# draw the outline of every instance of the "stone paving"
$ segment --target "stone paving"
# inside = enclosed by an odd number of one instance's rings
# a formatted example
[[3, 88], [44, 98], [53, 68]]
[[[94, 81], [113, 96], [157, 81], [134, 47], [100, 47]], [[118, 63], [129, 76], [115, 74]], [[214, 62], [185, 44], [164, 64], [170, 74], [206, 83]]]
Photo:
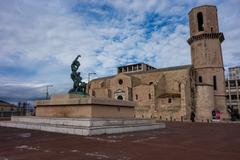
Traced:
[[239, 160], [240, 154], [240, 140], [239, 136], [240, 130], [240, 123], [188, 123], [174, 122], [172, 123], [167, 123], [167, 128], [153, 131], [135, 132], [123, 134], [119, 134], [96, 136], [80, 136], [54, 133], [30, 130], [12, 128], [0, 127], [0, 160], [24, 160], [28, 159], [39, 160], [59, 159], [76, 160], [91, 160], [95, 159], [110, 160], [186, 160]]

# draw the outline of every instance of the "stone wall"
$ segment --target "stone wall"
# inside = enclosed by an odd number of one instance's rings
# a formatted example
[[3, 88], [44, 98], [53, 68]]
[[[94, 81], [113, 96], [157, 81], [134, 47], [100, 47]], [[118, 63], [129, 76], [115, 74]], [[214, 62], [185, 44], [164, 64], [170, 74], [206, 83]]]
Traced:
[[[122, 96], [123, 100], [134, 101], [136, 105], [135, 106], [135, 116], [138, 118], [146, 117], [144, 118], [156, 118], [160, 119], [164, 117], [164, 118], [169, 119], [189, 119], [192, 106], [191, 85], [190, 77], [192, 70], [191, 66], [181, 66], [178, 67], [163, 69], [145, 72], [141, 72], [129, 74], [124, 74], [122, 73], [115, 76], [98, 79], [91, 81], [91, 87], [89, 91], [90, 95], [94, 91], [96, 97], [103, 97], [108, 95], [103, 91], [107, 89], [107, 91], [113, 93], [111, 97], [117, 99]], [[110, 85], [99, 85], [103, 82], [107, 82]], [[161, 98], [161, 97], [166, 95], [170, 97]], [[171, 95], [179, 95], [176, 97], [171, 97]], [[169, 104], [168, 100], [169, 98], [172, 100]], [[163, 103], [165, 101], [168, 103]], [[98, 94], [102, 93], [102, 95]]]

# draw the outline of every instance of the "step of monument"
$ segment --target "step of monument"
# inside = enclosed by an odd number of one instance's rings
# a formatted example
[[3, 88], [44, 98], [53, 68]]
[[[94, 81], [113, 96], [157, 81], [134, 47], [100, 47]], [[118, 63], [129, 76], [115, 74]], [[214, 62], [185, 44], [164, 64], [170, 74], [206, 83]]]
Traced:
[[44, 117], [26, 116], [13, 116], [12, 118], [11, 116], [11, 121], [18, 122], [24, 122], [39, 123], [43, 123], [57, 125], [63, 125], [80, 126], [84, 126], [88, 127], [93, 126], [103, 126], [122, 125], [141, 124], [146, 124], [146, 123], [150, 124], [155, 123], [155, 120], [149, 119], [128, 119], [122, 118], [124, 119], [116, 118], [73, 118], [52, 118]]
[[134, 124], [122, 125], [104, 126], [98, 127], [100, 126], [94, 127], [79, 126], [63, 125], [56, 125], [44, 123], [38, 123], [40, 124], [28, 122], [5, 121], [2, 121], [1, 123], [0, 121], [0, 126], [7, 127], [21, 128], [25, 129], [38, 130], [50, 132], [79, 135], [88, 136], [94, 135], [111, 134], [119, 133], [134, 132], [139, 131], [154, 130], [162, 128], [166, 128], [165, 123], [161, 123], [143, 124]]

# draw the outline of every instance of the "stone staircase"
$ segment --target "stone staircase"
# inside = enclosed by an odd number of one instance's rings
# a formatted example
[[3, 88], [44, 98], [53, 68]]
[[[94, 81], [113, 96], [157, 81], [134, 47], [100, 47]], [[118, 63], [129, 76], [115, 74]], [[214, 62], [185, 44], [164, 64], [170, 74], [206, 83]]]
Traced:
[[107, 118], [52, 118], [44, 117], [26, 116], [22, 117], [18, 116], [13, 116], [15, 117], [11, 117], [11, 121], [1, 121], [0, 126], [9, 127], [28, 129], [45, 131], [50, 132], [62, 133], [66, 134], [83, 135], [85, 136], [92, 135], [113, 134], [118, 133], [134, 132], [139, 131], [153, 130], [157, 129], [166, 128], [165, 123], [156, 123], [155, 120], [149, 119], [131, 119], [113, 118], [115, 119]]

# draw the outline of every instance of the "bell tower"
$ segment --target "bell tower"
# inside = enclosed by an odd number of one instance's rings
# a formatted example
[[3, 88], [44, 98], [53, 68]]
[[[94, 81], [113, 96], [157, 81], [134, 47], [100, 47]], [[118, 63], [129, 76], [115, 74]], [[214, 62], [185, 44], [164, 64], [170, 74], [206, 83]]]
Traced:
[[212, 110], [219, 110], [221, 113], [221, 119], [227, 118], [227, 112], [225, 96], [225, 91], [224, 68], [222, 54], [221, 44], [224, 40], [224, 36], [223, 33], [219, 32], [217, 10], [216, 6], [208, 5], [204, 5], [192, 9], [189, 13], [189, 17], [190, 37], [188, 40], [188, 42], [191, 47], [191, 56], [192, 64], [194, 68], [196, 77], [196, 97], [195, 95], [196, 101], [196, 118], [199, 120], [212, 120]]

